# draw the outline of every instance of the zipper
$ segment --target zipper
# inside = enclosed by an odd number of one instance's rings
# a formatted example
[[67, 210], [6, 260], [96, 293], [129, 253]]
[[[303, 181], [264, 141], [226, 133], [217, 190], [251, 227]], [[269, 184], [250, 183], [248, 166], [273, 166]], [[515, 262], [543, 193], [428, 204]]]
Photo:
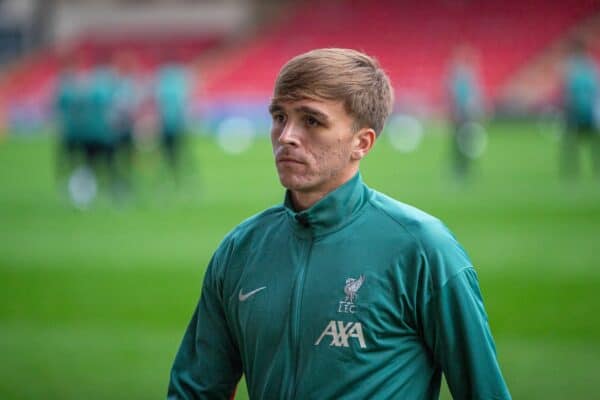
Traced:
[[311, 237], [307, 243], [305, 259], [298, 274], [292, 306], [291, 331], [292, 339], [292, 344], [294, 355], [294, 366], [290, 385], [288, 393], [287, 399], [294, 399], [297, 393], [296, 386], [298, 379], [298, 368], [300, 353], [300, 321], [302, 296], [304, 291], [304, 283], [309, 263], [314, 239]]

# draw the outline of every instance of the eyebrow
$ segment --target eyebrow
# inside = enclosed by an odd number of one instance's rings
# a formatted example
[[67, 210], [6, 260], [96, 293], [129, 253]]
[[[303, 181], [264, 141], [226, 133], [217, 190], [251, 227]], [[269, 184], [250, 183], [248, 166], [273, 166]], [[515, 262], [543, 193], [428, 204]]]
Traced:
[[[315, 117], [325, 123], [329, 121], [328, 115], [314, 108], [307, 106], [301, 106], [294, 109], [294, 111], [304, 113]], [[269, 111], [272, 115], [277, 112], [284, 111], [284, 108], [278, 104], [274, 103], [269, 106]]]
[[283, 109], [280, 105], [272, 103], [272, 104], [269, 105], [269, 113], [272, 114], [276, 112], [282, 111]]
[[329, 119], [328, 115], [314, 108], [307, 106], [301, 106], [299, 107], [294, 110], [307, 114], [311, 115], [321, 120], [321, 122], [325, 123], [329, 121]]

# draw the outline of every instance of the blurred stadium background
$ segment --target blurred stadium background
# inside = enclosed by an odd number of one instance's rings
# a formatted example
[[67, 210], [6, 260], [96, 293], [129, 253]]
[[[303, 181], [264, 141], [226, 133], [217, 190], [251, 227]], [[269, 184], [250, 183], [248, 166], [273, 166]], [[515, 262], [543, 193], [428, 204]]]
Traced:
[[[0, 355], [0, 399], [133, 399], [164, 398], [170, 365], [199, 294], [204, 268], [222, 236], [243, 219], [283, 199], [270, 155], [268, 101], [279, 66], [296, 54], [316, 47], [352, 47], [376, 56], [392, 78], [396, 93], [395, 115], [373, 152], [364, 162], [362, 172], [369, 185], [441, 218], [455, 232], [477, 266], [503, 370], [515, 399], [597, 399], [597, 380], [600, 361], [600, 269], [597, 253], [600, 242], [600, 180], [593, 176], [589, 154], [583, 153], [581, 173], [575, 180], [560, 180], [558, 159], [562, 124], [559, 110], [560, 66], [566, 43], [575, 36], [585, 39], [594, 58], [600, 58], [600, 1], [580, 0], [553, 2], [539, 0], [473, 1], [332, 0], [328, 1], [221, 0], [0, 0]], [[153, 141], [157, 127], [151, 110], [136, 115], [133, 193], [119, 202], [102, 190], [87, 207], [74, 207], [55, 175], [59, 140], [54, 101], [63, 57], [80, 57], [87, 64], [125, 52], [136, 60], [135, 79], [148, 86], [168, 53], [182, 63], [191, 75], [186, 117], [185, 178], [174, 184]], [[476, 50], [485, 118], [481, 118], [471, 174], [466, 181], [455, 181], [450, 170], [451, 154], [445, 88], [446, 70], [456, 48], [466, 43]], [[247, 397], [242, 383], [237, 398]]]

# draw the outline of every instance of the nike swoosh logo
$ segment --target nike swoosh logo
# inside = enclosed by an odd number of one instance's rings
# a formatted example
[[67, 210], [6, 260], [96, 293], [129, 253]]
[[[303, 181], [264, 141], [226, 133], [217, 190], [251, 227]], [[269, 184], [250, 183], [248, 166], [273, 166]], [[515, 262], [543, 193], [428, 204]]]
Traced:
[[264, 289], [266, 289], [266, 285], [262, 287], [258, 288], [249, 292], [244, 294], [242, 291], [242, 289], [240, 289], [239, 296], [239, 301], [242, 302], [246, 301], [248, 298], [261, 291]]

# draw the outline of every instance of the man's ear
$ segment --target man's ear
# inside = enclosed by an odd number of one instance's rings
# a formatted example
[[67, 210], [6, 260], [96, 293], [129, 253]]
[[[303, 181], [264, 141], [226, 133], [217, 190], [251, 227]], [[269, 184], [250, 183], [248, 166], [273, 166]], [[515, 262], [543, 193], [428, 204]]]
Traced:
[[377, 136], [375, 132], [372, 128], [363, 128], [354, 134], [353, 147], [351, 155], [351, 160], [360, 160], [367, 155], [373, 146], [375, 142]]

